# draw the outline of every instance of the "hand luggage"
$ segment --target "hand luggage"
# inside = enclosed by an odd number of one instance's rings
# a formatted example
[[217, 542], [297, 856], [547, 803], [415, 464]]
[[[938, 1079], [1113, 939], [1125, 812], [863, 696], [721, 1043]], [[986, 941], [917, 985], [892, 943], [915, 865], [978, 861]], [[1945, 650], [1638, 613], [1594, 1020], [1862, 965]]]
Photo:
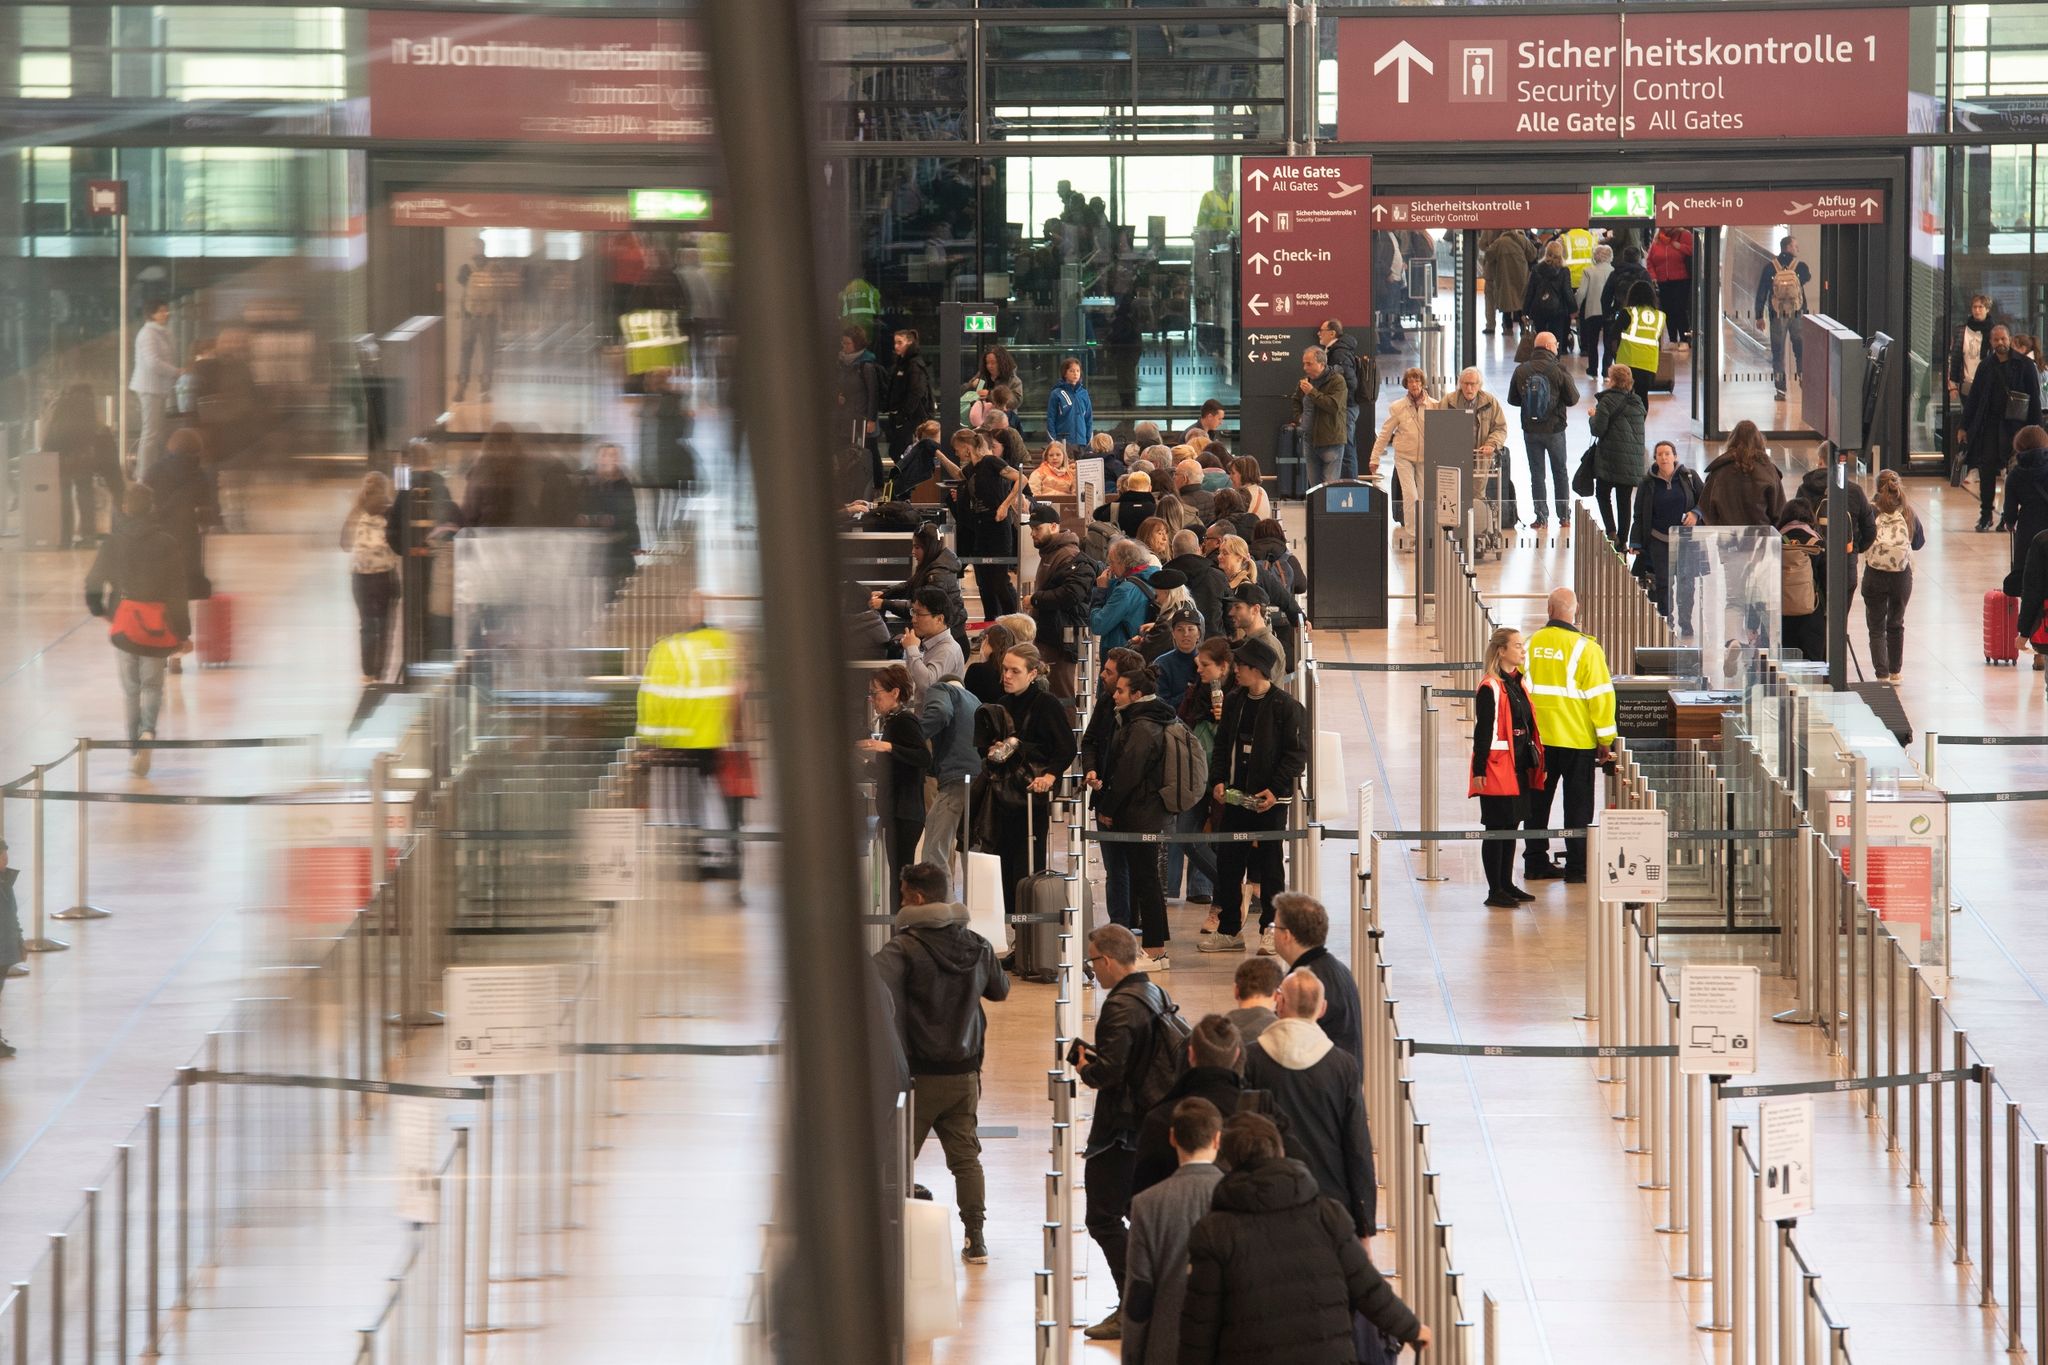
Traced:
[[[1060, 936], [1064, 929], [1067, 900], [1066, 878], [1050, 869], [1028, 873], [1018, 882], [1015, 900], [1018, 918], [1024, 921], [1015, 925], [1016, 947], [1012, 962], [1016, 973], [1023, 980], [1048, 984], [1057, 983], [1060, 958]], [[1035, 793], [1026, 793], [1027, 868], [1035, 864]]]
[[201, 667], [225, 667], [233, 661], [233, 620], [234, 598], [228, 595], [216, 593], [211, 596], [191, 603], [193, 618], [196, 654]]
[[2018, 600], [2003, 593], [2002, 588], [1994, 588], [1983, 595], [1982, 648], [1986, 664], [2016, 664], [2018, 653]]

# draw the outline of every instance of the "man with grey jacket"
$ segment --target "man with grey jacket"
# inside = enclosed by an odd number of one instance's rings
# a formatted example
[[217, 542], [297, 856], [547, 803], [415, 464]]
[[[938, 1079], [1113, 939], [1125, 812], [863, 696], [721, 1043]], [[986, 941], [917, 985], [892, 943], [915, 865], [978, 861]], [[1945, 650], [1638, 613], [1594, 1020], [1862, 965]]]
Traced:
[[968, 823], [968, 796], [971, 780], [982, 762], [972, 743], [978, 699], [963, 687], [958, 666], [926, 687], [920, 712], [920, 725], [931, 748], [936, 790], [928, 804], [920, 857], [926, 862], [936, 864], [950, 876], [962, 834]]
[[1190, 1096], [1175, 1104], [1167, 1136], [1180, 1164], [1171, 1176], [1134, 1196], [1131, 1206], [1120, 1356], [1125, 1365], [1178, 1365], [1180, 1323], [1187, 1281], [1188, 1240], [1194, 1226], [1209, 1212], [1212, 1195], [1224, 1172], [1216, 1165], [1222, 1125], [1222, 1114], [1210, 1100]]
[[902, 870], [894, 936], [874, 955], [877, 969], [890, 994], [896, 1024], [912, 1078], [913, 1118], [911, 1138], [914, 1159], [929, 1133], [936, 1131], [954, 1179], [965, 1236], [962, 1255], [971, 1264], [985, 1263], [988, 1257], [983, 1233], [987, 1201], [978, 1134], [979, 1079], [986, 1037], [986, 1021], [981, 1002], [1007, 999], [1009, 983], [989, 942], [969, 928], [965, 906], [946, 900], [951, 885], [945, 870], [932, 863], [917, 863]]

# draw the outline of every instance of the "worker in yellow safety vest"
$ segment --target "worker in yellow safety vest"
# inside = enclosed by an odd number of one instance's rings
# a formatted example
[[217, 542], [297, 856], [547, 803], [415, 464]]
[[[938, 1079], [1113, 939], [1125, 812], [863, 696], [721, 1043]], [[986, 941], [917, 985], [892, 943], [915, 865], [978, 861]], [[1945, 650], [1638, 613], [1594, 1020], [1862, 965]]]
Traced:
[[1585, 227], [1573, 227], [1563, 234], [1566, 263], [1574, 292], [1580, 285], [1585, 269], [1592, 264], [1597, 243], [1593, 233]]
[[726, 752], [735, 746], [739, 672], [736, 646], [731, 634], [702, 620], [699, 600], [693, 595], [685, 600], [685, 617], [700, 623], [661, 640], [651, 648], [637, 698], [638, 732], [646, 762], [655, 765], [654, 792], [650, 793], [651, 822], [696, 827], [701, 820], [705, 787], [716, 781], [724, 798], [727, 830], [738, 830], [743, 795], [736, 795]]
[[859, 325], [868, 335], [873, 336], [881, 309], [882, 299], [880, 290], [863, 278], [855, 277], [840, 291], [841, 325]]
[[[1528, 646], [1527, 686], [1543, 748], [1546, 777], [1542, 792], [1533, 798], [1528, 816], [1532, 828], [1547, 828], [1558, 791], [1563, 787], [1563, 828], [1588, 827], [1594, 814], [1594, 769], [1611, 761], [1611, 748], [1616, 736], [1616, 696], [1602, 646], [1576, 628], [1577, 599], [1572, 589], [1558, 588], [1549, 593], [1547, 624], [1530, 638]], [[1524, 879], [1584, 883], [1588, 871], [1585, 839], [1566, 839], [1563, 865], [1551, 861], [1547, 839], [1524, 840]]]
[[1615, 353], [1616, 362], [1627, 366], [1633, 371], [1634, 391], [1643, 396], [1645, 403], [1656, 381], [1661, 355], [1661, 336], [1665, 323], [1665, 313], [1656, 306], [1654, 286], [1640, 279], [1630, 289], [1625, 321]]

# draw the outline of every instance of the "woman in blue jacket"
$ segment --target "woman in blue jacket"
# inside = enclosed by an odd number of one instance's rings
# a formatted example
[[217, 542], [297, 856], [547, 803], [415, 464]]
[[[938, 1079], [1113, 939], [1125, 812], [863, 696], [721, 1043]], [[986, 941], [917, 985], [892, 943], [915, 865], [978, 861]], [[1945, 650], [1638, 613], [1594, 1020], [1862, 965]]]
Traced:
[[1138, 580], [1148, 580], [1158, 567], [1149, 562], [1149, 552], [1136, 540], [1124, 539], [1111, 544], [1106, 568], [1100, 578], [1091, 611], [1091, 631], [1099, 637], [1101, 652], [1126, 645], [1144, 625], [1151, 596]]
[[1082, 367], [1079, 358], [1069, 357], [1062, 361], [1061, 380], [1049, 393], [1047, 416], [1049, 439], [1067, 442], [1070, 450], [1088, 449], [1092, 438], [1092, 399], [1082, 380]]

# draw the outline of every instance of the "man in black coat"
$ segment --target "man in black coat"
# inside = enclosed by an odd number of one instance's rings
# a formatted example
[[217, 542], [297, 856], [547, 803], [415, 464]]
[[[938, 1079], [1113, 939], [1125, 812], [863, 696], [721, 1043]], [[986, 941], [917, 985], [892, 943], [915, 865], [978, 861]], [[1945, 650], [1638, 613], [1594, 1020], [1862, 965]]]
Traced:
[[[1860, 555], [1875, 539], [1875, 514], [1868, 495], [1860, 484], [1850, 479], [1846, 485], [1849, 521], [1846, 531], [1849, 559], [1848, 594], [1852, 601], [1858, 579]], [[1808, 499], [1815, 511], [1815, 526], [1824, 530], [1827, 516], [1828, 468], [1821, 466], [1808, 471], [1800, 482], [1797, 495]]]
[[1291, 891], [1275, 899], [1275, 941], [1279, 956], [1291, 970], [1312, 971], [1324, 986], [1325, 1009], [1318, 1022], [1334, 1044], [1362, 1062], [1362, 1029], [1358, 987], [1346, 964], [1326, 948], [1330, 920], [1324, 906], [1313, 897]]
[[1980, 481], [1980, 516], [1975, 529], [1980, 532], [1991, 530], [1998, 479], [2012, 453], [2020, 429], [2041, 423], [2042, 395], [2039, 373], [2032, 359], [2011, 349], [2010, 330], [2001, 323], [1990, 330], [1991, 352], [1980, 363], [1973, 383], [1963, 405], [1962, 421], [1967, 441], [1968, 463], [1977, 469]]
[[940, 865], [917, 862], [900, 874], [901, 908], [895, 917], [895, 934], [873, 957], [894, 1006], [894, 1018], [913, 1081], [913, 1154], [920, 1150], [928, 1133], [936, 1131], [955, 1182], [965, 1234], [963, 1258], [977, 1264], [988, 1260], [983, 1231], [987, 1203], [978, 1134], [978, 1103], [987, 1024], [981, 1002], [1007, 999], [1010, 984], [990, 943], [968, 927], [966, 907], [949, 901], [950, 874]]
[[938, 415], [931, 389], [930, 377], [918, 348], [919, 336], [915, 330], [905, 329], [893, 334], [894, 356], [884, 390], [884, 420], [888, 438], [889, 453], [893, 456], [908, 446], [919, 424]]
[[1164, 567], [1183, 574], [1196, 610], [1202, 617], [1204, 636], [1226, 636], [1229, 630], [1225, 603], [1231, 592], [1228, 580], [1214, 562], [1202, 553], [1200, 537], [1192, 530], [1183, 529], [1174, 535], [1171, 545], [1173, 556]]
[[[1301, 703], [1272, 683], [1281, 664], [1273, 647], [1259, 637], [1244, 640], [1235, 651], [1234, 666], [1240, 690], [1228, 699], [1214, 739], [1209, 774], [1213, 798], [1224, 803], [1220, 827], [1226, 831], [1283, 831], [1307, 757], [1306, 713]], [[1261, 916], [1261, 954], [1278, 952], [1272, 941], [1272, 900], [1286, 887], [1282, 842], [1277, 840], [1218, 844], [1214, 901], [1219, 917], [1219, 932], [1198, 938], [1198, 948], [1204, 952], [1244, 951], [1241, 897], [1248, 871], [1260, 887], [1265, 908]]]
[[1188, 1067], [1165, 1097], [1147, 1111], [1138, 1131], [1132, 1189], [1133, 1197], [1170, 1176], [1179, 1164], [1169, 1138], [1173, 1110], [1180, 1101], [1191, 1097], [1209, 1100], [1226, 1118], [1236, 1112], [1244, 1084], [1238, 1069], [1244, 1051], [1237, 1027], [1224, 1015], [1212, 1014], [1204, 1017], [1195, 1027], [1188, 1044]]
[[1376, 1186], [1359, 1061], [1334, 1044], [1316, 1024], [1326, 1005], [1322, 981], [1311, 971], [1296, 971], [1283, 981], [1277, 1000], [1277, 1019], [1246, 1052], [1245, 1088], [1270, 1094], [1274, 1106], [1288, 1120], [1282, 1126], [1289, 1155], [1307, 1166], [1325, 1196], [1341, 1204], [1352, 1218], [1357, 1237], [1368, 1238], [1376, 1231]]
[[[1120, 671], [1112, 696], [1116, 717], [1114, 735], [1097, 781], [1095, 807], [1102, 830], [1115, 833], [1160, 834], [1173, 822], [1162, 800], [1168, 727], [1179, 723], [1173, 709], [1158, 699], [1156, 670], [1141, 662]], [[1105, 871], [1105, 899], [1114, 919], [1121, 909], [1120, 922], [1140, 933], [1143, 952], [1139, 965], [1146, 971], [1166, 970], [1170, 965], [1166, 948], [1170, 932], [1164, 903], [1164, 844], [1105, 842], [1100, 845]]]

